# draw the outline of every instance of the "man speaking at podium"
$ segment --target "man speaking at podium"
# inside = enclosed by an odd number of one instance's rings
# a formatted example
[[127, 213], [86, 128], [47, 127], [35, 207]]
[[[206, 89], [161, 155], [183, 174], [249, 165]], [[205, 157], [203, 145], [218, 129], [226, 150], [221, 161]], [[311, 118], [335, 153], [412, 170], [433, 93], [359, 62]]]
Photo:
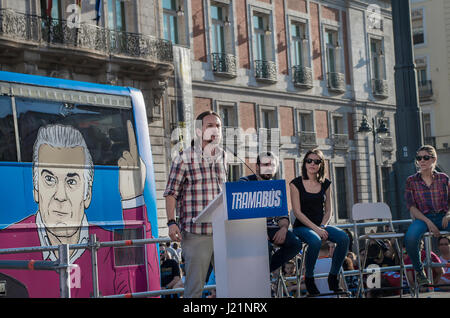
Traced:
[[[209, 267], [213, 260], [212, 223], [194, 223], [193, 221], [214, 198], [222, 192], [222, 185], [226, 180], [227, 171], [226, 154], [219, 146], [222, 134], [221, 119], [217, 113], [210, 111], [202, 112], [196, 119], [195, 126], [195, 137], [190, 146], [173, 159], [164, 196], [166, 200], [166, 211], [170, 238], [174, 241], [181, 242], [182, 254], [185, 261], [185, 270], [186, 274], [184, 298], [200, 298], [202, 293]], [[179, 224], [175, 219], [175, 207], [179, 217]]]
[[[270, 273], [274, 271], [291, 259], [300, 251], [302, 246], [301, 242], [295, 234], [288, 230], [289, 224], [289, 219], [286, 215], [279, 217], [267, 217], [267, 231], [269, 243]], [[278, 169], [278, 158], [271, 152], [264, 152], [258, 155], [256, 165], [256, 174], [255, 174], [240, 178], [240, 181], [257, 181], [270, 180], [274, 179]], [[273, 244], [281, 247], [272, 255]]]

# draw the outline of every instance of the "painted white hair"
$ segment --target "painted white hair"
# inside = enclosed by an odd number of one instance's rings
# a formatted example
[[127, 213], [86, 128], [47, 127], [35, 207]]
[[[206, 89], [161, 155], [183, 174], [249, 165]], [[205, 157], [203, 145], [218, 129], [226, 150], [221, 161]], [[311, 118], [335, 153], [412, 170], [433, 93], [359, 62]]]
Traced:
[[33, 148], [33, 182], [35, 190], [38, 190], [38, 177], [39, 149], [41, 145], [47, 145], [56, 148], [68, 148], [83, 147], [85, 156], [84, 169], [84, 182], [85, 180], [84, 198], [86, 199], [90, 183], [92, 183], [94, 171], [92, 158], [89, 151], [86, 143], [80, 131], [70, 126], [57, 125], [48, 125], [40, 128]]

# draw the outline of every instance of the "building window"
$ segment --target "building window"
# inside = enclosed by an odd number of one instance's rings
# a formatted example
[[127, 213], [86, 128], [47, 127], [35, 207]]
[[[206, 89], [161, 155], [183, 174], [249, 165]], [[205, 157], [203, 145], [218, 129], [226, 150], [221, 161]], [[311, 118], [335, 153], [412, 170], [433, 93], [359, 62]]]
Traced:
[[302, 112], [300, 113], [299, 114], [299, 131], [302, 132], [313, 132], [314, 130], [313, 120], [312, 113], [306, 113]]
[[336, 197], [338, 217], [340, 219], [348, 219], [347, 200], [347, 187], [346, 168], [344, 167], [337, 167], [335, 168], [336, 180], [336, 185], [340, 185], [336, 187]]
[[177, 104], [176, 100], [171, 100], [170, 103], [170, 125], [171, 131], [172, 131], [178, 127], [178, 113]]
[[16, 144], [14, 124], [12, 108], [11, 103], [11, 97], [7, 96], [0, 96], [0, 161], [17, 161], [17, 149]]
[[411, 9], [412, 32], [413, 34], [413, 43], [414, 45], [423, 44], [425, 43], [424, 30], [424, 26], [423, 9], [421, 8]]
[[255, 13], [253, 17], [253, 25], [255, 41], [254, 42], [255, 47], [254, 52], [254, 56], [255, 60], [272, 60], [272, 53], [271, 38], [272, 32], [270, 28], [270, 16], [266, 14], [260, 13]]
[[380, 80], [384, 80], [385, 79], [384, 64], [384, 54], [382, 46], [382, 41], [377, 39], [371, 39], [370, 41], [371, 59], [372, 75], [372, 79]]
[[125, 31], [126, 31], [125, 16], [125, 3], [121, 0], [108, 0], [108, 27], [110, 30]]
[[[222, 132], [223, 144], [224, 148], [235, 153], [239, 152], [241, 146], [238, 120], [237, 113], [237, 108], [235, 105], [217, 104], [217, 111], [221, 117], [222, 123]], [[237, 159], [233, 156], [229, 157], [232, 162]]]
[[423, 113], [422, 117], [423, 121], [423, 129], [424, 143], [428, 145], [431, 145], [436, 148], [436, 139], [433, 135], [432, 130], [431, 113]]
[[225, 8], [221, 6], [213, 4], [215, 5], [211, 5], [211, 11], [212, 33], [212, 47], [213, 53], [218, 53], [223, 54], [226, 52], [225, 47], [225, 21], [224, 14]]
[[56, 19], [61, 20], [62, 18], [61, 4], [61, 0], [52, 1], [50, 2], [47, 0], [41, 0], [41, 15], [44, 17], [51, 17], [52, 19]]
[[280, 131], [278, 127], [278, 122], [276, 109], [272, 108], [260, 108], [260, 128], [258, 132], [259, 142], [258, 146], [260, 151], [265, 151], [267, 150], [272, 151], [276, 154], [278, 154], [280, 141]]
[[184, 14], [183, 8], [179, 5], [177, 0], [163, 0], [163, 19], [164, 35], [164, 39], [170, 41], [174, 44], [180, 44], [179, 33], [180, 21], [182, 13]]
[[275, 110], [267, 109], [262, 109], [261, 112], [261, 120], [260, 127], [263, 128], [267, 129], [276, 128], [277, 125], [275, 124], [277, 123], [276, 114]]
[[[114, 247], [114, 258], [115, 266], [119, 267], [120, 266], [141, 265], [145, 265], [145, 248], [142, 246], [127, 246], [123, 247]], [[131, 229], [114, 229], [114, 240], [120, 241], [125, 240], [132, 240], [143, 239], [143, 232], [144, 232], [142, 228], [137, 228]]]
[[243, 173], [241, 164], [229, 164], [228, 167], [228, 182], [240, 181], [239, 180], [241, 176], [242, 178], [242, 173]]
[[340, 64], [340, 45], [338, 39], [338, 33], [336, 30], [326, 29], [325, 32], [326, 57], [327, 67], [327, 71], [330, 73], [341, 73]]
[[333, 130], [332, 130], [334, 134], [344, 134], [344, 118], [341, 116], [333, 116], [332, 120], [333, 126]]
[[222, 122], [223, 127], [238, 127], [237, 112], [237, 110], [235, 106], [227, 105], [219, 105], [218, 108], [219, 115], [221, 116]]
[[307, 41], [306, 38], [306, 28], [304, 24], [295, 22], [291, 26], [291, 33], [292, 55], [292, 65], [302, 67], [308, 66], [306, 62]]
[[426, 66], [422, 67], [417, 67], [417, 74], [418, 86], [425, 86], [427, 82], [427, 71]]

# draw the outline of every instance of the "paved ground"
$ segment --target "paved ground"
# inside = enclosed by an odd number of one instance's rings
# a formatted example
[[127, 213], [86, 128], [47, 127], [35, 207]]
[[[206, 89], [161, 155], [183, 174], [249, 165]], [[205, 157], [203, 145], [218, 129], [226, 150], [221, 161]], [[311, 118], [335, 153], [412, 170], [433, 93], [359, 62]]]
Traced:
[[[439, 292], [435, 291], [437, 292], [427, 292], [421, 293], [419, 294], [419, 298], [450, 298], [450, 292]], [[403, 295], [403, 298], [412, 298], [410, 294], [408, 293]], [[391, 296], [389, 297], [385, 297], [388, 298], [398, 298], [398, 296]]]

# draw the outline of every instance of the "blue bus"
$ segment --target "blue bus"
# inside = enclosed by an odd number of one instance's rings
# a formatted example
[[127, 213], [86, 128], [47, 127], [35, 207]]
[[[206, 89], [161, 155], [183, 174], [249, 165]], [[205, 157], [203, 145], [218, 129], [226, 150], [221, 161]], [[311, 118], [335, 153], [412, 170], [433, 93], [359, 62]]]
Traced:
[[[98, 241], [106, 241], [157, 238], [158, 234], [155, 181], [146, 112], [142, 93], [136, 89], [0, 71], [0, 249], [87, 243], [95, 236]], [[99, 295], [116, 295], [160, 289], [159, 259], [155, 243], [141, 246], [105, 247], [97, 251]], [[36, 271], [12, 269], [0, 269], [0, 289], [9, 297], [60, 297], [59, 274], [53, 271]], [[93, 273], [90, 249], [70, 249], [69, 262], [75, 265], [70, 275], [70, 289], [72, 297], [91, 297], [93, 292]], [[50, 250], [12, 254], [0, 254], [0, 260], [57, 261], [57, 252]]]

